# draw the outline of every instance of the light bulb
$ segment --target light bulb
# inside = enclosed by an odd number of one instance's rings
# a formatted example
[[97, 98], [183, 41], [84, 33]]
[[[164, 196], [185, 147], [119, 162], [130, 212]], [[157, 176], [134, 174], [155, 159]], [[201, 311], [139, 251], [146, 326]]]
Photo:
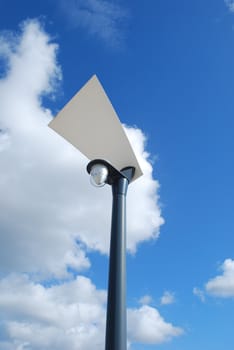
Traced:
[[90, 173], [90, 178], [91, 184], [95, 186], [96, 187], [101, 187], [105, 185], [108, 175], [108, 169], [105, 165], [101, 164], [96, 164], [92, 166]]

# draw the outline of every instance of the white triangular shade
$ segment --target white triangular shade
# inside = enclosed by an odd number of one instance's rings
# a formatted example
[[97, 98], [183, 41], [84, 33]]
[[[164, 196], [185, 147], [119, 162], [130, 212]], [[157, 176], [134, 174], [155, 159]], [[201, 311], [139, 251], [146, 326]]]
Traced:
[[96, 76], [93, 76], [83, 87], [65, 106], [50, 123], [49, 126], [51, 128], [63, 137], [83, 153], [89, 160], [100, 159], [104, 159], [113, 165], [118, 171], [125, 167], [130, 166], [135, 167], [135, 174], [133, 180], [141, 176], [142, 172], [132, 148], [117, 115], [110, 101]]

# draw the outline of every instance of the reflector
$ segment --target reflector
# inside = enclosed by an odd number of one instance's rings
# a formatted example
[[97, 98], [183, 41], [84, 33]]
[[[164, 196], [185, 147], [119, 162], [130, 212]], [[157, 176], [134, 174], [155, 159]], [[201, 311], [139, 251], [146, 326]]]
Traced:
[[135, 180], [142, 175], [142, 172], [130, 143], [117, 115], [111, 103], [95, 74], [83, 87], [65, 106], [50, 123], [49, 126], [51, 128], [82, 152], [85, 156], [91, 160], [98, 159], [102, 159], [106, 160], [114, 166], [119, 171], [124, 168], [130, 166], [135, 168], [135, 174], [132, 180]]

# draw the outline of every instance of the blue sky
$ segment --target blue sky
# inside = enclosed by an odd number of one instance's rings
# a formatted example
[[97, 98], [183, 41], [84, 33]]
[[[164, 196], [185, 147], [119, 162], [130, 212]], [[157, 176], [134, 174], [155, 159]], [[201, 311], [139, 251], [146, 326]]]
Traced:
[[233, 0], [184, 1], [148, 0], [144, 4], [140, 1], [69, 0], [27, 1], [1, 0], [0, 8], [0, 193], [0, 350], [94, 349], [102, 349], [105, 323], [105, 308], [108, 261], [109, 224], [111, 196], [109, 187], [97, 190], [90, 186], [85, 170], [87, 160], [63, 140], [51, 132], [47, 126], [48, 122], [93, 74], [97, 74], [113, 104], [137, 153], [145, 174], [131, 189], [129, 195], [128, 271], [127, 294], [129, 326], [128, 337], [130, 350], [160, 349], [165, 350], [221, 349], [232, 350], [234, 345], [233, 324], [234, 270], [233, 237], [234, 227], [233, 218], [234, 80], [233, 66], [234, 48], [234, 4]]

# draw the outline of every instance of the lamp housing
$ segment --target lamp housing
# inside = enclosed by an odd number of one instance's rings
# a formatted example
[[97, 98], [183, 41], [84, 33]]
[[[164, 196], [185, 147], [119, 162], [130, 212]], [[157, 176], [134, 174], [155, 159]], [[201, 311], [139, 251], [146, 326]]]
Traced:
[[87, 167], [87, 171], [90, 175], [90, 180], [93, 185], [97, 187], [101, 187], [105, 185], [106, 184], [113, 185], [118, 179], [122, 178], [126, 178], [128, 182], [129, 183], [130, 183], [134, 175], [135, 169], [134, 167], [126, 167], [124, 168], [120, 171], [113, 167], [110, 163], [105, 160], [101, 159], [95, 159], [88, 163]]

